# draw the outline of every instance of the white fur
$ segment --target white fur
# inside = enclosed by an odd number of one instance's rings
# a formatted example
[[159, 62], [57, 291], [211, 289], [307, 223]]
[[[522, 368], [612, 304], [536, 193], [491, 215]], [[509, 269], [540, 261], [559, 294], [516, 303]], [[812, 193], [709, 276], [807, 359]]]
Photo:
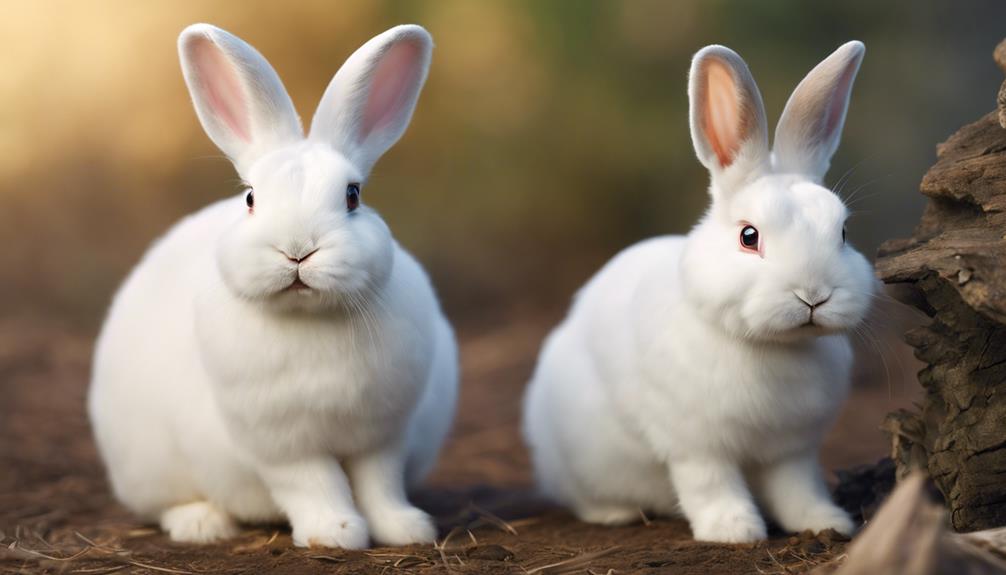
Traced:
[[[175, 541], [204, 542], [234, 535], [236, 522], [289, 520], [296, 544], [361, 548], [371, 540], [394, 545], [433, 541], [436, 531], [430, 518], [406, 500], [405, 489], [430, 471], [453, 418], [458, 374], [456, 341], [424, 271], [394, 240], [381, 218], [364, 204], [349, 214], [345, 197], [348, 183], [364, 183], [372, 164], [405, 131], [427, 72], [433, 43], [419, 26], [398, 26], [374, 38], [353, 55], [333, 80], [352, 84], [353, 91], [327, 91], [317, 114], [361, 120], [315, 126], [307, 139], [276, 73], [252, 47], [216, 27], [194, 24], [178, 39], [184, 73], [203, 127], [254, 190], [254, 212], [245, 207], [245, 192], [214, 204], [182, 220], [151, 248], [117, 293], [97, 343], [88, 407], [98, 443], [117, 498], [141, 517], [159, 522]], [[299, 276], [311, 291], [285, 289]]]
[[[727, 48], [712, 46], [696, 54], [690, 78], [693, 138], [700, 161], [710, 169], [712, 207], [689, 234], [647, 240], [620, 253], [580, 290], [566, 319], [547, 338], [525, 398], [524, 434], [531, 447], [539, 485], [546, 494], [569, 507], [584, 521], [615, 524], [637, 520], [640, 509], [661, 514], [684, 513], [697, 539], [724, 542], [753, 541], [767, 535], [759, 507], [788, 531], [834, 529], [848, 534], [854, 528], [848, 516], [831, 502], [817, 461], [818, 446], [847, 393], [852, 355], [846, 334], [864, 318], [875, 286], [868, 260], [841, 241], [846, 208], [835, 194], [815, 183], [822, 174], [787, 171], [779, 166], [820, 164], [770, 154], [760, 94], [744, 62]], [[863, 45], [851, 42], [830, 57], [843, 65], [819, 67], [806, 78], [792, 100], [819, 110], [845, 109], [852, 82], [842, 71], [858, 67]], [[792, 122], [780, 128], [790, 143], [804, 137], [808, 145], [838, 138], [833, 121], [826, 132]], [[756, 224], [764, 241], [762, 255], [741, 250], [738, 235], [746, 223]], [[706, 80], [709, 66], [720, 66], [718, 83]], [[717, 119], [708, 118], [706, 102], [717, 102]], [[818, 122], [813, 112], [798, 111], [807, 122]], [[831, 297], [813, 311], [804, 301], [816, 302]]]

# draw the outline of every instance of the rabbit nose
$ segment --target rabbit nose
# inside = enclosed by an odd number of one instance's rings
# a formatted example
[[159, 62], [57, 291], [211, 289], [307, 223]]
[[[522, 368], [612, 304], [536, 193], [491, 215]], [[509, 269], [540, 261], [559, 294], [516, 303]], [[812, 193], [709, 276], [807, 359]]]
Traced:
[[793, 291], [794, 295], [813, 310], [827, 302], [831, 298], [831, 293], [832, 292], [820, 289], [808, 289], [798, 288]]
[[298, 252], [290, 252], [279, 250], [291, 262], [299, 264], [305, 262], [321, 248], [314, 248], [312, 249], [305, 249]]

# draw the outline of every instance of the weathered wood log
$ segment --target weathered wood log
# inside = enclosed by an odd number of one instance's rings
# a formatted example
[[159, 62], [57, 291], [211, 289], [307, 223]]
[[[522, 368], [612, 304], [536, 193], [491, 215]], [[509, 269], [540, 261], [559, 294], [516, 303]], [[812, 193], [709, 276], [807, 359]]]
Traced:
[[[968, 531], [1006, 525], [1006, 130], [999, 120], [1004, 117], [1002, 108], [961, 129], [937, 148], [938, 161], [922, 179], [921, 192], [931, 199], [911, 239], [889, 241], [879, 248], [876, 271], [886, 283], [910, 285], [917, 293], [904, 301], [922, 309], [932, 321], [906, 334], [907, 342], [915, 348], [917, 357], [928, 365], [918, 375], [925, 394], [920, 413], [900, 412], [889, 416], [884, 426], [894, 435], [894, 457], [901, 478], [914, 468], [925, 469], [945, 497], [954, 529]], [[996, 49], [996, 59], [1006, 63], [1006, 41]]]
[[1003, 558], [1003, 530], [987, 531], [963, 535], [948, 532], [945, 525], [946, 512], [927, 497], [923, 473], [916, 472], [905, 479], [880, 509], [876, 516], [850, 545], [847, 558], [836, 571], [829, 565], [817, 572], [839, 575], [1006, 575], [1006, 562]]

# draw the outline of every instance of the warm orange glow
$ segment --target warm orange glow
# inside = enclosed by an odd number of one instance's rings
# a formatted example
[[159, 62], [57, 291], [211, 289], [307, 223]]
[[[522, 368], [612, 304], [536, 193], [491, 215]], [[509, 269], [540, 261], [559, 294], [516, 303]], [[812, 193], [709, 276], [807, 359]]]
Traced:
[[741, 133], [740, 118], [735, 81], [728, 67], [716, 59], [711, 59], [706, 66], [707, 93], [705, 103], [704, 118], [706, 133], [722, 168], [730, 167], [740, 144]]

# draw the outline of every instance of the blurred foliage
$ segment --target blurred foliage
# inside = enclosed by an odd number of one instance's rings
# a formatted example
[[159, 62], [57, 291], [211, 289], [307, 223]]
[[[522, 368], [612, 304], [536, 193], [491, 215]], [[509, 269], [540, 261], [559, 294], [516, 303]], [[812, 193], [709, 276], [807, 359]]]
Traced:
[[938, 144], [957, 127], [991, 110], [1001, 74], [991, 61], [991, 50], [1006, 32], [1006, 3], [993, 0], [950, 2], [597, 0], [204, 2], [63, 1], [3, 2], [0, 40], [0, 311], [58, 314], [94, 327], [116, 286], [153, 238], [183, 215], [236, 190], [234, 172], [201, 131], [180, 74], [174, 40], [186, 24], [205, 20], [232, 31], [256, 46], [277, 68], [306, 122], [333, 73], [356, 47], [378, 32], [402, 22], [426, 25], [437, 43], [430, 77], [411, 127], [401, 142], [378, 164], [364, 198], [382, 212], [399, 239], [427, 265], [454, 318], [488, 320], [512, 306], [564, 306], [572, 292], [608, 257], [631, 242], [660, 233], [684, 233], [706, 207], [706, 174], [694, 158], [687, 127], [686, 71], [693, 52], [709, 42], [730, 45], [747, 59], [761, 88], [773, 124], [791, 90], [809, 69], [847, 39], [862, 39], [868, 49], [829, 184], [851, 170], [844, 193], [856, 192], [849, 238], [870, 256], [883, 238], [908, 235], [924, 204], [916, 187]]

